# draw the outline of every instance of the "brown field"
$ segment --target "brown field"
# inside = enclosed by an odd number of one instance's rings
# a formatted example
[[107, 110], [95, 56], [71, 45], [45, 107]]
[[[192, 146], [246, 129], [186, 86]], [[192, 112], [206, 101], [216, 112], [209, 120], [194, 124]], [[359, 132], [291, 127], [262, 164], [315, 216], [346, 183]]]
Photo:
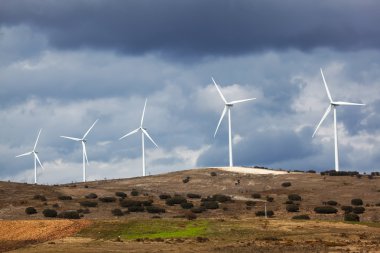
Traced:
[[[154, 176], [127, 179], [98, 181], [54, 186], [33, 185], [18, 183], [0, 182], [0, 252], [17, 248], [16, 252], [95, 252], [146, 252], [380, 252], [380, 206], [375, 205], [380, 203], [380, 178], [342, 176], [337, 177], [308, 173], [291, 173], [279, 175], [259, 175], [228, 172], [216, 169], [195, 169]], [[99, 197], [114, 196], [117, 191], [127, 192], [127, 199], [142, 200], [153, 200], [153, 205], [165, 208], [166, 212], [159, 215], [159, 219], [152, 219], [153, 214], [145, 212], [137, 213], [131, 212], [120, 217], [112, 216], [111, 209], [121, 208], [118, 202], [104, 203], [96, 199], [98, 207], [90, 207], [90, 213], [86, 214], [79, 220], [70, 220], [44, 217], [41, 212], [48, 207], [58, 211], [82, 209], [79, 202], [85, 200], [84, 195], [95, 192]], [[235, 200], [220, 204], [219, 208], [198, 214], [196, 220], [190, 221], [184, 218], [191, 211], [182, 209], [179, 205], [168, 206], [158, 196], [163, 193], [185, 195], [189, 193], [195, 193], [205, 197], [215, 194], [231, 195]], [[351, 205], [352, 198], [362, 198], [366, 212], [360, 215], [361, 223], [348, 223], [343, 221], [344, 213], [339, 207], [343, 205]], [[267, 219], [256, 217], [255, 212], [264, 209], [264, 202], [258, 202], [253, 206], [246, 206], [246, 199], [250, 199], [252, 193], [260, 193], [263, 200], [268, 196], [273, 197], [273, 202], [267, 202], [267, 209], [274, 211], [274, 217]], [[338, 214], [317, 214], [312, 210], [330, 199], [338, 202]], [[302, 198], [299, 205], [300, 211], [296, 213], [287, 212], [285, 204], [288, 194], [299, 194]], [[310, 215], [311, 221], [298, 221], [290, 219], [295, 215], [305, 214]], [[24, 209], [30, 205], [37, 209], [37, 214], [27, 215]], [[35, 194], [45, 195], [47, 201], [32, 199]], [[59, 195], [71, 195], [73, 200], [58, 200]], [[189, 199], [196, 206], [200, 206], [200, 199]], [[139, 196], [130, 196], [131, 189], [139, 191]], [[281, 187], [282, 182], [291, 182], [291, 187]], [[191, 177], [188, 183], [181, 181], [187, 177]], [[210, 176], [211, 171], [217, 172], [217, 176]], [[53, 208], [54, 203], [60, 207]]]

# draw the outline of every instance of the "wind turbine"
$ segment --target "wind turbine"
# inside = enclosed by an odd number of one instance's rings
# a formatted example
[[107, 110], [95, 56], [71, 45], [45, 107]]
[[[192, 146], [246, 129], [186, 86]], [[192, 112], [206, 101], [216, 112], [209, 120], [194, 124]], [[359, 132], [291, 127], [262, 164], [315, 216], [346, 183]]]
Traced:
[[65, 136], [60, 136], [60, 137], [76, 141], [80, 141], [82, 143], [83, 155], [83, 182], [86, 182], [86, 161], [88, 165], [89, 164], [86, 149], [86, 144], [87, 140], [85, 139], [86, 137], [97, 122], [99, 120], [97, 119], [87, 131], [83, 136], [82, 138], [78, 138]]
[[217, 84], [213, 78], [214, 77], [211, 78], [216, 88], [217, 89], [220, 96], [225, 104], [224, 108], [219, 121], [216, 129], [214, 135], [214, 139], [221, 123], [227, 111], [228, 113], [228, 117], [229, 137], [229, 166], [232, 167], [233, 165], [232, 143], [231, 124], [231, 109], [234, 104], [236, 104], [248, 101], [254, 100], [257, 98], [252, 98], [240, 100], [236, 100], [234, 101], [228, 102], [223, 95]]
[[34, 158], [34, 182], [36, 185], [37, 181], [37, 160], [40, 165], [42, 169], [44, 169], [37, 154], [39, 153], [36, 151], [36, 147], [41, 133], [42, 129], [40, 129], [36, 140], [32, 151], [16, 156], [16, 157], [20, 157], [29, 155], [33, 154]]
[[332, 109], [333, 109], [334, 123], [334, 137], [335, 157], [335, 171], [339, 171], [339, 160], [338, 143], [337, 128], [336, 107], [341, 106], [351, 105], [358, 106], [362, 106], [366, 104], [337, 101], [333, 101], [326, 82], [325, 79], [322, 69], [320, 69], [320, 70], [324, 84], [330, 103], [322, 118], [316, 128], [312, 136], [313, 137], [317, 132], [320, 126], [327, 116], [331, 110]]
[[141, 131], [142, 149], [142, 164], [143, 176], [147, 175], [146, 174], [145, 165], [145, 138], [143, 137], [147, 136], [150, 141], [158, 148], [158, 146], [147, 132], [146, 128], [143, 127], [143, 123], [144, 117], [147, 101], [147, 98], [145, 101], [144, 108], [142, 114], [140, 125], [138, 128], [126, 134], [120, 138], [118, 139], [120, 140], [128, 136], [136, 133], [140, 131]]

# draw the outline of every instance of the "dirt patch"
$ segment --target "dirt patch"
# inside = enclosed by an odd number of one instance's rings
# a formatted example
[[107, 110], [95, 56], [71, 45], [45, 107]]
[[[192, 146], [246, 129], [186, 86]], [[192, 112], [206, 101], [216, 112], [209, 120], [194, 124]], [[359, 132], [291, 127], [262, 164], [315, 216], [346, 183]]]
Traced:
[[74, 234], [83, 228], [91, 224], [91, 221], [85, 220], [74, 221], [72, 220], [28, 220], [6, 221], [0, 221], [0, 252], [2, 252], [23, 247], [29, 244], [41, 243], [45, 241], [57, 239], [69, 236]]

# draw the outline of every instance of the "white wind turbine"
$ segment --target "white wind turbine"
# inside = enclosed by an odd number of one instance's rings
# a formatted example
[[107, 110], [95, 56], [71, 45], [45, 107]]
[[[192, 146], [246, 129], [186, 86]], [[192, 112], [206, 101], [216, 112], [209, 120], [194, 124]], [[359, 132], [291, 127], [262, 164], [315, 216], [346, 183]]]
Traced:
[[42, 169], [44, 169], [37, 154], [39, 153], [36, 151], [36, 147], [41, 133], [42, 129], [40, 129], [36, 140], [32, 151], [16, 156], [16, 157], [20, 157], [29, 155], [33, 154], [34, 158], [34, 182], [36, 185], [37, 181], [37, 160], [40, 165]]
[[158, 148], [158, 146], [150, 136], [147, 131], [146, 128], [143, 128], [143, 123], [144, 117], [147, 101], [147, 99], [146, 98], [143, 111], [141, 119], [140, 126], [136, 129], [128, 133], [120, 138], [118, 139], [120, 140], [139, 131], [141, 131], [142, 145], [142, 164], [143, 176], [147, 175], [146, 174], [145, 165], [145, 141], [144, 136], [146, 135], [153, 144]]
[[216, 130], [214, 134], [214, 139], [215, 137], [217, 132], [222, 120], [223, 120], [224, 117], [226, 112], [228, 111], [228, 117], [229, 137], [229, 166], [232, 167], [233, 165], [232, 143], [231, 124], [231, 109], [234, 104], [242, 103], [243, 102], [250, 101], [255, 99], [257, 98], [252, 98], [240, 100], [230, 101], [232, 102], [227, 102], [221, 91], [212, 76], [212, 80], [220, 95], [222, 99], [225, 104], [224, 108], [217, 126]]
[[337, 129], [336, 108], [338, 106], [343, 106], [347, 105], [362, 106], [366, 104], [337, 101], [333, 101], [326, 82], [324, 76], [322, 69], [320, 69], [320, 70], [325, 87], [330, 103], [322, 118], [316, 128], [312, 136], [313, 137], [317, 132], [320, 126], [327, 116], [331, 110], [332, 109], [333, 109], [334, 123], [334, 136], [335, 156], [335, 171], [339, 171], [339, 161], [338, 142]]
[[65, 136], [60, 136], [60, 137], [76, 141], [80, 141], [82, 143], [83, 155], [83, 182], [86, 182], [86, 162], [89, 163], [88, 160], [86, 149], [86, 145], [85, 145], [87, 140], [85, 139], [86, 137], [97, 122], [99, 120], [97, 119], [87, 131], [83, 136], [82, 138], [78, 138]]

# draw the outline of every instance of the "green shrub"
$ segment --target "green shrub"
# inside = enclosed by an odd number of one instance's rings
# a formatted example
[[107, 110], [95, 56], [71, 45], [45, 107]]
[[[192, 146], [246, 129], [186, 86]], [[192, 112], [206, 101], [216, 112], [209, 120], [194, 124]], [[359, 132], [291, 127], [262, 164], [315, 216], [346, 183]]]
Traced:
[[90, 199], [96, 199], [98, 197], [97, 194], [93, 193], [89, 193], [89, 194], [85, 196], [85, 198]]
[[291, 200], [287, 200], [284, 204], [293, 204], [295, 203]]
[[161, 200], [165, 200], [171, 198], [171, 195], [169, 194], [160, 194], [159, 197]]
[[260, 199], [261, 198], [261, 194], [259, 193], [254, 193], [253, 192], [252, 197], [256, 199]]
[[299, 220], [310, 220], [310, 219], [309, 215], [305, 214], [301, 215], [297, 215], [292, 217], [292, 219]]
[[130, 206], [129, 208], [128, 206], [128, 211], [131, 212], [144, 212], [145, 210], [146, 209], [142, 206]]
[[183, 209], [189, 209], [193, 208], [194, 204], [193, 206], [193, 203], [189, 202], [184, 202], [180, 204]]
[[328, 204], [326, 205], [335, 206], [338, 204], [337, 202], [333, 200], [330, 200], [326, 202]]
[[206, 201], [202, 203], [205, 208], [208, 209], [218, 209], [219, 207], [219, 206], [218, 202], [214, 201]]
[[362, 199], [356, 198], [357, 199], [352, 199], [351, 202], [351, 204], [355, 206], [359, 206], [363, 205], [363, 203]]
[[79, 203], [81, 204], [80, 205], [84, 207], [97, 207], [98, 203], [94, 201], [83, 201]]
[[189, 198], [197, 198], [195, 199], [201, 198], [201, 195], [192, 193], [188, 193], [187, 196]]
[[268, 202], [273, 202], [274, 200], [274, 198], [270, 196], [267, 196], [266, 199]]
[[138, 196], [139, 194], [139, 193], [136, 189], [132, 189], [131, 194], [133, 196]]
[[144, 200], [143, 202], [142, 200], [142, 205], [145, 206], [152, 206], [153, 202], [153, 200]]
[[105, 203], [109, 203], [117, 201], [116, 200], [116, 198], [115, 197], [107, 196], [105, 197], [98, 198], [100, 199], [98, 200]]
[[66, 200], [72, 200], [72, 197], [67, 195], [62, 195], [57, 197], [59, 198], [57, 199], [65, 201]]
[[124, 214], [121, 209], [116, 208], [116, 209], [111, 210], [111, 213], [115, 216], [123, 216]]
[[213, 177], [217, 176], [217, 173], [213, 171], [214, 172], [212, 172], [209, 174]]
[[164, 213], [167, 211], [163, 208], [161, 208], [157, 206], [147, 206], [146, 209], [148, 213]]
[[120, 206], [123, 207], [139, 206], [141, 206], [144, 204], [140, 201], [134, 200], [124, 199], [126, 200], [121, 200], [120, 202]]
[[115, 192], [115, 195], [118, 197], [122, 198], [126, 198], [127, 196], [127, 194], [123, 192]]
[[356, 206], [355, 208], [354, 206], [352, 212], [356, 214], [361, 214], [365, 212], [365, 208], [361, 206]]
[[33, 196], [33, 199], [37, 200], [46, 201], [47, 201], [46, 197], [42, 195], [38, 194], [37, 194]]
[[331, 206], [318, 206], [320, 207], [315, 207], [314, 210], [316, 213], [323, 214], [330, 214], [337, 213], [338, 211], [337, 209]]
[[29, 215], [37, 213], [37, 210], [33, 207], [28, 207], [25, 209], [25, 213]]
[[62, 211], [62, 212], [58, 214], [58, 218], [73, 219], [80, 219], [80, 217], [79, 213], [75, 210], [69, 210], [65, 211]]
[[344, 220], [347, 221], [351, 221], [358, 222], [360, 221], [360, 217], [357, 214], [353, 213], [346, 213], [344, 216]]
[[256, 204], [256, 202], [254, 201], [247, 201], [244, 203], [248, 206], [255, 206]]
[[351, 206], [341, 206], [341, 210], [342, 210], [346, 213], [351, 213], [353, 211], [353, 207]]
[[57, 217], [57, 211], [53, 209], [44, 209], [43, 212], [42, 212], [45, 217]]
[[182, 203], [187, 202], [186, 198], [185, 198], [181, 196], [175, 196], [166, 200], [166, 205], [172, 206], [177, 204], [181, 204]]
[[291, 182], [284, 182], [280, 185], [282, 185], [282, 187], [290, 187], [292, 185]]
[[199, 206], [201, 207], [193, 207], [191, 210], [191, 212], [196, 213], [201, 213], [207, 210], [206, 209], [204, 206]]
[[231, 201], [231, 197], [226, 195], [220, 194], [216, 194], [212, 196], [212, 198], [213, 200], [218, 202], [223, 203], [230, 201]]
[[[259, 211], [255, 212], [255, 215], [258, 216], [265, 216], [265, 211]], [[274, 212], [271, 210], [267, 210], [267, 217], [271, 217], [274, 216]]]
[[301, 201], [302, 199], [300, 195], [296, 194], [289, 194], [288, 196], [288, 200], [295, 201]]
[[289, 212], [298, 212], [299, 210], [299, 206], [295, 204], [290, 204], [286, 206], [286, 210]]
[[190, 181], [190, 177], [188, 176], [181, 181], [184, 183], [188, 183]]

